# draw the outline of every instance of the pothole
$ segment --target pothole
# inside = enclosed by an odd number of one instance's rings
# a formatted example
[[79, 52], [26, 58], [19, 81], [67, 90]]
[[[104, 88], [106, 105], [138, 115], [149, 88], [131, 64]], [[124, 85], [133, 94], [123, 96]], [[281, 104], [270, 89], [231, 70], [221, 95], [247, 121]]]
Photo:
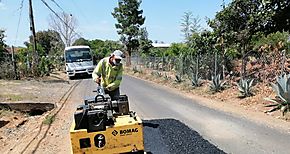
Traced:
[[25, 113], [26, 113], [31, 116], [35, 116], [44, 114], [46, 112], [51, 110], [56, 107], [55, 106], [53, 103], [34, 103], [23, 102], [19, 103], [0, 103], [0, 108], [6, 109], [14, 111], [19, 111]]
[[1, 128], [8, 124], [10, 121], [0, 120], [0, 128]]
[[34, 116], [41, 115], [46, 112], [48, 111], [45, 110], [35, 109], [31, 109], [33, 110], [30, 110], [28, 114], [31, 116]]

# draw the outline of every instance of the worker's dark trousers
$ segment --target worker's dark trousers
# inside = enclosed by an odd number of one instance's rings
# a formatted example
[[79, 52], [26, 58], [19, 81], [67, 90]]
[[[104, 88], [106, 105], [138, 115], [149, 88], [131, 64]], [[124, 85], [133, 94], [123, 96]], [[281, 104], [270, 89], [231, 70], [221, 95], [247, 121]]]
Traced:
[[118, 100], [119, 99], [120, 93], [119, 86], [118, 88], [112, 91], [105, 90], [105, 94], [108, 94], [111, 98], [112, 102], [114, 100]]

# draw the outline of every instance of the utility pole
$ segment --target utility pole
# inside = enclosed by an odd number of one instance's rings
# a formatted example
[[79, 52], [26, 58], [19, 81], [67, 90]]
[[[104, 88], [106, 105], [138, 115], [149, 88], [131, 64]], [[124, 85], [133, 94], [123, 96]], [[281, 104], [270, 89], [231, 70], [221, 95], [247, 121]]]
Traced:
[[16, 65], [15, 56], [14, 52], [15, 54], [14, 50], [14, 46], [12, 46], [12, 60], [14, 71], [14, 79], [17, 80], [18, 79]]
[[33, 75], [37, 75], [37, 70], [38, 60], [38, 56], [36, 43], [36, 39], [35, 35], [36, 37], [34, 22], [33, 11], [32, 4], [32, 0], [29, 0], [29, 11], [30, 25], [30, 29], [32, 33], [32, 39], [33, 47], [32, 62], [32, 71]]

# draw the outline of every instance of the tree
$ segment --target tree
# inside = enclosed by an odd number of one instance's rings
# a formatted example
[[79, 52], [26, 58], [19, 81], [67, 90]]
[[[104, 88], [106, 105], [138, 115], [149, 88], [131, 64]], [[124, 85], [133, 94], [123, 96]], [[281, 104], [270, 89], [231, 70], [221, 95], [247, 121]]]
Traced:
[[235, 46], [239, 52], [242, 58], [242, 63], [241, 76], [244, 77], [246, 69], [246, 63], [245, 59], [251, 49], [251, 41], [250, 41], [255, 34], [262, 29], [268, 19], [268, 17], [263, 9], [263, 4], [262, 0], [248, 1], [250, 0], [235, 0], [226, 7], [221, 11], [217, 13], [214, 20], [209, 21], [209, 25], [213, 28], [215, 33], [219, 39], [222, 51], [224, 49], [224, 43], [230, 46]]
[[141, 28], [140, 31], [139, 46], [140, 44], [139, 49], [140, 49], [142, 53], [149, 53], [150, 48], [154, 47], [152, 46], [152, 42], [153, 41], [149, 40], [148, 36], [148, 32], [147, 32], [146, 28]]
[[73, 44], [72, 45], [76, 46], [77, 45], [81, 45], [90, 46], [90, 44], [89, 40], [87, 40], [83, 38], [78, 38], [80, 39], [75, 40]]
[[[62, 41], [59, 33], [53, 30], [47, 30], [45, 31], [38, 31], [36, 34], [36, 40], [38, 44], [42, 47], [45, 53], [45, 55], [52, 54], [59, 50], [63, 50], [64, 49], [64, 45], [63, 41]], [[32, 42], [32, 36], [30, 36], [30, 42]]]
[[58, 17], [51, 14], [49, 17], [49, 24], [52, 29], [59, 33], [66, 47], [67, 46], [71, 46], [73, 42], [78, 36], [77, 32], [76, 34], [77, 24], [77, 19], [70, 14], [68, 14], [64, 12], [60, 13], [58, 13], [59, 19]]
[[263, 28], [266, 34], [271, 34], [269, 33], [280, 31], [280, 32], [287, 31], [289, 32], [290, 30], [290, 16], [289, 12], [290, 8], [290, 0], [280, 0], [282, 1], [276, 0], [264, 0], [263, 7], [265, 14], [268, 16], [267, 21]]
[[142, 16], [143, 10], [139, 10], [140, 5], [142, 1], [140, 0], [119, 0], [118, 3], [118, 7], [115, 7], [113, 12], [112, 13], [113, 17], [116, 18], [116, 19], [118, 23], [114, 26], [118, 29], [117, 33], [121, 36], [120, 40], [125, 46], [128, 53], [127, 60], [127, 65], [131, 65], [131, 53], [137, 49], [139, 45], [138, 37], [140, 28], [144, 23], [146, 18]]
[[93, 40], [89, 41], [89, 45], [92, 50], [94, 55], [97, 59], [101, 59], [105, 57], [106, 56], [110, 55], [114, 50], [119, 50], [123, 48], [123, 47], [119, 42], [115, 41], [107, 40], [103, 41], [98, 39]]
[[1, 29], [0, 30], [0, 62], [2, 62], [4, 60], [5, 56], [4, 55], [6, 50], [5, 49], [6, 45], [4, 41], [5, 36], [4, 33], [5, 31]]

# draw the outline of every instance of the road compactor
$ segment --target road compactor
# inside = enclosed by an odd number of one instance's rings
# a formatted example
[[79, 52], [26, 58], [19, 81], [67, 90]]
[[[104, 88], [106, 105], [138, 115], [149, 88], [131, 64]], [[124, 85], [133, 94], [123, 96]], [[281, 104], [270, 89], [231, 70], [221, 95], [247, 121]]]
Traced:
[[103, 153], [107, 154], [122, 153], [144, 153], [143, 128], [142, 120], [137, 116], [135, 112], [129, 110], [129, 106], [128, 97], [125, 95], [120, 95], [119, 99], [112, 101], [109, 95], [104, 94], [103, 88], [99, 86], [95, 92], [97, 92], [96, 97], [87, 99], [84, 100], [84, 104], [77, 107], [77, 109], [74, 114], [74, 119], [71, 126], [70, 131], [72, 150], [73, 154], [96, 154]]

